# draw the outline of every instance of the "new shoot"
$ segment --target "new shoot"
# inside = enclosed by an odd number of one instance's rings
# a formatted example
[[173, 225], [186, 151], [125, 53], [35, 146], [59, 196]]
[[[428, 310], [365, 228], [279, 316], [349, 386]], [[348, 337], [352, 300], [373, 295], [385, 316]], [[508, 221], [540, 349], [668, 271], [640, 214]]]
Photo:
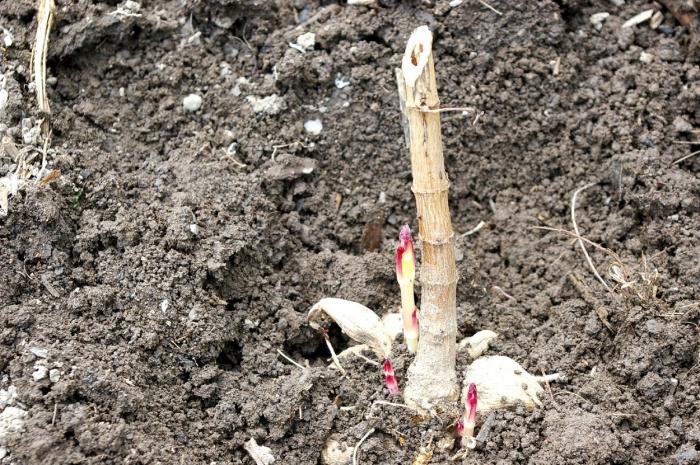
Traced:
[[414, 298], [415, 264], [415, 260], [414, 245], [411, 231], [408, 225], [403, 225], [400, 230], [398, 243], [395, 256], [396, 262], [396, 272], [401, 294], [401, 312], [403, 327], [404, 340], [410, 353], [415, 353], [418, 345], [418, 316]]
[[391, 360], [387, 358], [383, 363], [383, 370], [385, 382], [391, 396], [392, 395], [399, 395], [400, 391], [398, 385], [394, 372], [393, 366]]
[[458, 420], [456, 429], [461, 439], [461, 447], [470, 449], [474, 449], [476, 445], [476, 440], [474, 436], [474, 432], [476, 420], [477, 406], [477, 392], [475, 383], [471, 383], [468, 387], [468, 391], [465, 402], [465, 410], [462, 417]]

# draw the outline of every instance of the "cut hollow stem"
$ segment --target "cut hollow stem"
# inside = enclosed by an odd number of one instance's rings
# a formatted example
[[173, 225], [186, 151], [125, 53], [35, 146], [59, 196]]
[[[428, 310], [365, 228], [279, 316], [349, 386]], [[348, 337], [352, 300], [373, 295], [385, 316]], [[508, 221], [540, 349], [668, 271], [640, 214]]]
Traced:
[[457, 276], [453, 232], [448, 203], [449, 181], [445, 170], [441, 139], [440, 114], [422, 110], [440, 108], [432, 52], [432, 34], [427, 27], [421, 26], [414, 31], [408, 41], [401, 68], [396, 73], [401, 106], [406, 117], [407, 137], [410, 149], [413, 180], [412, 189], [416, 200], [419, 234], [422, 244], [420, 321], [417, 355], [408, 370], [405, 398], [407, 404], [426, 410], [433, 410], [436, 405], [448, 410], [459, 396], [456, 369], [456, 292]]

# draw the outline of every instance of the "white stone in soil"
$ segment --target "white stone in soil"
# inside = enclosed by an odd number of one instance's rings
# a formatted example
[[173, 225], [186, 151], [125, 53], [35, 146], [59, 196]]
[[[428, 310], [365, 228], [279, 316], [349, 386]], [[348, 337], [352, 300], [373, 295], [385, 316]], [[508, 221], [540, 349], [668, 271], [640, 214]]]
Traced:
[[24, 410], [16, 407], [8, 406], [0, 414], [0, 445], [5, 445], [9, 434], [14, 433], [18, 433], [23, 430], [25, 421], [24, 419], [28, 413]]
[[1, 90], [0, 88], [0, 114], [2, 114], [3, 113], [9, 99], [9, 93], [6, 89], [2, 88]]
[[49, 371], [49, 378], [52, 383], [56, 383], [60, 380], [61, 374], [60, 370], [54, 368]]
[[190, 94], [183, 98], [183, 107], [186, 111], [190, 112], [194, 112], [198, 110], [202, 107], [203, 102], [203, 98], [196, 94]]
[[639, 58], [640, 61], [646, 64], [651, 63], [654, 59], [654, 55], [650, 53], [643, 51], [642, 51]]
[[40, 365], [34, 367], [34, 371], [32, 374], [32, 378], [37, 382], [45, 378], [47, 378], [46, 377], [48, 373], [48, 369], [44, 366]]
[[338, 73], [336, 76], [335, 81], [335, 85], [338, 89], [342, 89], [350, 85], [351, 84], [349, 80], [345, 79], [342, 75]]
[[304, 128], [306, 132], [313, 135], [317, 135], [321, 133], [323, 129], [322, 123], [320, 119], [315, 119], [313, 120], [309, 120], [304, 123]]
[[0, 389], [0, 407], [5, 407], [13, 404], [17, 396], [17, 391], [15, 386], [11, 385], [6, 389]]
[[273, 94], [262, 98], [252, 95], [247, 96], [246, 99], [255, 113], [262, 113], [270, 115], [276, 115], [282, 110], [284, 103], [284, 99], [277, 94]]
[[31, 349], [30, 347], [30, 352], [37, 357], [42, 358], [47, 358], [48, 354], [47, 350], [39, 347], [32, 347]]
[[9, 48], [13, 44], [14, 40], [14, 38], [12, 34], [8, 29], [2, 28], [3, 34], [3, 41], [5, 48]]
[[591, 15], [589, 19], [591, 23], [595, 26], [602, 24], [610, 15], [608, 12], [601, 12]]
[[296, 44], [305, 51], [312, 50], [315, 45], [315, 33], [309, 32], [299, 36], [296, 41]]

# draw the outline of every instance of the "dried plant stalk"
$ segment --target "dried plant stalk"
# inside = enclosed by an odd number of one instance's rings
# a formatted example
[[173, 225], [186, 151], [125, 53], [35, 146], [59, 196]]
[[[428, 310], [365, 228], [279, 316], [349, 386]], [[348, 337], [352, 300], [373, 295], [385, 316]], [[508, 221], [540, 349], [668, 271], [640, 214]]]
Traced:
[[419, 408], [430, 409], [453, 402], [460, 396], [455, 367], [456, 349], [456, 289], [457, 277], [454, 247], [454, 236], [448, 203], [449, 182], [445, 171], [442, 150], [440, 119], [436, 79], [432, 54], [432, 34], [426, 26], [421, 26], [414, 31], [408, 41], [401, 68], [397, 73], [399, 92], [407, 121], [413, 180], [412, 189], [416, 199], [419, 233], [423, 248], [420, 276], [421, 287], [420, 324], [420, 334], [417, 356], [408, 371], [408, 378], [405, 394], [406, 403]]
[[43, 119], [41, 126], [43, 136], [48, 139], [50, 132], [50, 122], [49, 120], [51, 112], [46, 90], [46, 85], [47, 71], [46, 66], [49, 38], [56, 7], [55, 6], [54, 0], [40, 0], [38, 10], [38, 21], [36, 39], [33, 55], [33, 68], [37, 99], [39, 110]]

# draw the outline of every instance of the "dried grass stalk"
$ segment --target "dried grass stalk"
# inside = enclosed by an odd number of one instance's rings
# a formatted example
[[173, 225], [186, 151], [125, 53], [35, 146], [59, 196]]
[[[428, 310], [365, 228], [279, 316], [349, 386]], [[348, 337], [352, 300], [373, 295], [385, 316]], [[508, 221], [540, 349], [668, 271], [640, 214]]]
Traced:
[[49, 37], [55, 12], [55, 4], [54, 0], [39, 0], [38, 21], [35, 46], [33, 56], [33, 68], [35, 85], [39, 110], [43, 119], [41, 127], [44, 138], [48, 139], [50, 132], [50, 119], [51, 111], [46, 90], [46, 84], [47, 72], [46, 67]]

